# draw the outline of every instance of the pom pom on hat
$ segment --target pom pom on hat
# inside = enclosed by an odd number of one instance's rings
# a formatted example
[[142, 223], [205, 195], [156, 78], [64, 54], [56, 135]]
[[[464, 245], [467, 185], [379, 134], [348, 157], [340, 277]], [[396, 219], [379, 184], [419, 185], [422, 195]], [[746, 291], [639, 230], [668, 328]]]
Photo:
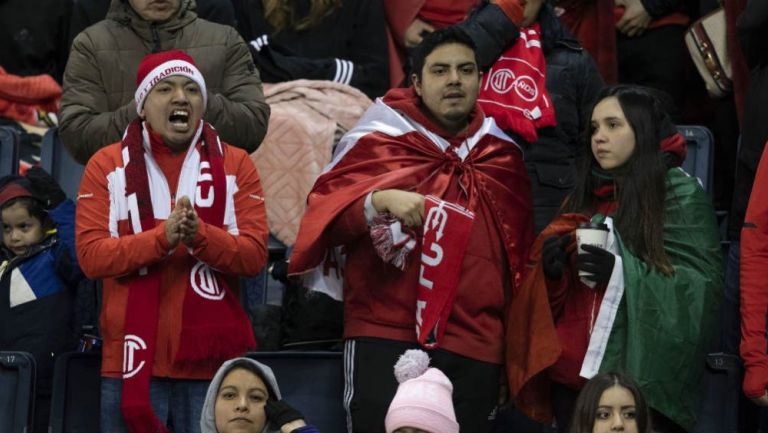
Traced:
[[410, 349], [400, 356], [394, 367], [394, 373], [397, 380], [400, 384], [406, 381], [423, 375], [429, 367], [429, 356], [424, 351], [416, 349]]
[[201, 93], [203, 100], [203, 107], [207, 106], [207, 93], [205, 81], [202, 73], [198, 70], [192, 57], [180, 50], [170, 50], [161, 52], [149, 54], [144, 57], [138, 67], [136, 80], [137, 88], [135, 93], [135, 97], [137, 113], [141, 113], [146, 98], [154, 86], [167, 77], [177, 75], [184, 76], [196, 82], [200, 88]]
[[408, 350], [400, 357], [395, 366], [395, 375], [400, 383], [396, 394], [391, 403], [385, 419], [386, 432], [391, 433], [400, 428], [407, 427], [415, 428], [433, 433], [459, 433], [459, 426], [456, 420], [453, 406], [452, 395], [453, 387], [449, 379], [439, 370], [435, 368], [429, 368], [429, 356], [421, 350]]

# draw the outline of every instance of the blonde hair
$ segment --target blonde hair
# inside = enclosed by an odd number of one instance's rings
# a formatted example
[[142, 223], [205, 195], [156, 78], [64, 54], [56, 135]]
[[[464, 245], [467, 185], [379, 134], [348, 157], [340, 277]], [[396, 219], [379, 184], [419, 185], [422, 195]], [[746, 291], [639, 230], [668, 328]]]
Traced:
[[297, 18], [295, 9], [295, 0], [262, 0], [264, 11], [265, 19], [274, 29], [275, 34], [287, 29], [296, 30], [304, 30], [313, 27], [319, 23], [336, 9], [341, 6], [341, 0], [310, 0], [311, 4], [309, 12], [306, 17]]

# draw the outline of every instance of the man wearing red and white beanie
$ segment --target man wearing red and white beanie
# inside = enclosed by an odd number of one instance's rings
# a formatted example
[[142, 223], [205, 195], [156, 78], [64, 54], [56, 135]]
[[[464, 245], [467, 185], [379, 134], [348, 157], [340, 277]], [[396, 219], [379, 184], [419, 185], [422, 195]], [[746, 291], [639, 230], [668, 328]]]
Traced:
[[267, 260], [267, 230], [263, 195], [256, 169], [245, 151], [222, 143], [216, 130], [202, 119], [207, 102], [206, 83], [192, 58], [178, 49], [146, 56], [139, 65], [135, 98], [139, 117], [128, 126], [121, 141], [99, 150], [88, 162], [80, 187], [77, 210], [77, 251], [82, 269], [88, 277], [105, 281], [101, 325], [103, 339], [101, 403], [101, 431], [164, 432], [170, 423], [176, 432], [200, 432], [199, 419], [208, 384], [221, 362], [256, 347], [249, 321], [238, 300], [237, 276], [256, 275]]

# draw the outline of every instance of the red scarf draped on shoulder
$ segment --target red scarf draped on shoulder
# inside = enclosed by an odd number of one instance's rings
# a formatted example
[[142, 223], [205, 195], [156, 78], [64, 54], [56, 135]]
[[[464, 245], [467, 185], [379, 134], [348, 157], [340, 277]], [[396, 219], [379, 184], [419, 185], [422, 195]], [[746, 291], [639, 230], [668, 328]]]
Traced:
[[493, 117], [502, 129], [511, 130], [530, 143], [534, 142], [538, 139], [537, 129], [556, 125], [555, 110], [546, 88], [546, 62], [541, 43], [541, 27], [538, 22], [528, 27], [520, 29], [520, 36], [515, 43], [504, 51], [483, 77], [478, 101], [488, 115]]
[[[255, 347], [255, 341], [247, 317], [222, 275], [199, 260], [191, 269], [189, 283], [184, 300], [182, 318], [182, 330], [175, 362], [196, 364], [215, 367], [223, 361]], [[124, 351], [121, 410], [130, 432], [168, 432], [166, 425], [156, 417], [150, 403], [149, 392], [157, 333], [162, 262], [140, 270], [131, 278], [126, 309], [124, 346], [129, 349]], [[200, 148], [200, 161], [196, 179], [196, 196], [190, 198], [201, 221], [222, 228], [224, 223], [227, 188], [221, 144], [215, 131], [208, 123], [202, 122], [202, 134], [203, 144]], [[126, 194], [129, 204], [130, 235], [155, 228], [155, 218], [141, 122], [138, 118], [130, 124], [121, 145], [128, 150], [129, 160], [125, 166]], [[182, 176], [178, 182], [190, 181]]]

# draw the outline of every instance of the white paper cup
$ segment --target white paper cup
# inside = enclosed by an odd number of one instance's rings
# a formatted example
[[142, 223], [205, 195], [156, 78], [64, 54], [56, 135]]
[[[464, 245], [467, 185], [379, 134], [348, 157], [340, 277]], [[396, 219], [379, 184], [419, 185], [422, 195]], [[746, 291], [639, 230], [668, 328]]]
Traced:
[[[609, 230], [607, 224], [601, 223], [581, 223], [576, 230], [576, 239], [578, 248], [577, 253], [586, 253], [581, 246], [585, 245], [591, 245], [606, 249]], [[592, 275], [589, 272], [579, 271], [579, 276]]]

